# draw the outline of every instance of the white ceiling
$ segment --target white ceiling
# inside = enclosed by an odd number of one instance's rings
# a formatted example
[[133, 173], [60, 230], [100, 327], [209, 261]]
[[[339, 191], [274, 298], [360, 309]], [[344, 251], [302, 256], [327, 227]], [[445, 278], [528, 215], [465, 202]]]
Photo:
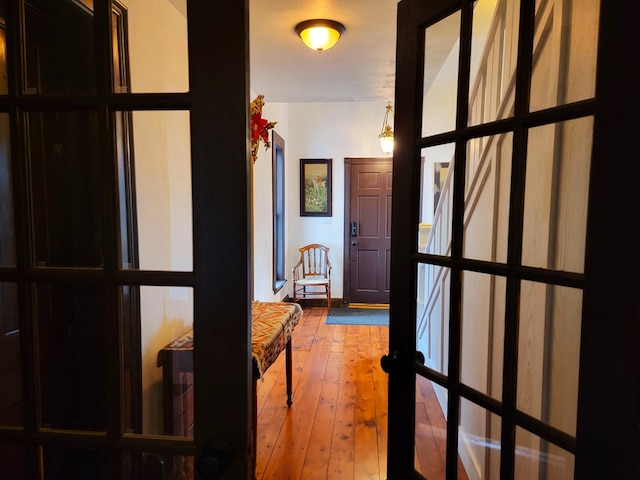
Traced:
[[[395, 81], [395, 60], [397, 0], [250, 0], [250, 62], [251, 88], [257, 94], [265, 94], [265, 102], [290, 103], [313, 102], [346, 102], [393, 101]], [[298, 22], [314, 18], [325, 18], [341, 22], [345, 27], [345, 32], [332, 49], [319, 53], [304, 45], [293, 29]]]

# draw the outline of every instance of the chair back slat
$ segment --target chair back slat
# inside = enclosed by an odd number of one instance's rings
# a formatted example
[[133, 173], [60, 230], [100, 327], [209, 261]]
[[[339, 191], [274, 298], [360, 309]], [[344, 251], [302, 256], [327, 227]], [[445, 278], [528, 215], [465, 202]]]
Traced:
[[303, 277], [310, 275], [318, 276], [316, 275], [326, 276], [329, 262], [328, 259], [328, 252], [329, 248], [319, 244], [311, 244], [299, 249], [301, 253], [303, 262]]

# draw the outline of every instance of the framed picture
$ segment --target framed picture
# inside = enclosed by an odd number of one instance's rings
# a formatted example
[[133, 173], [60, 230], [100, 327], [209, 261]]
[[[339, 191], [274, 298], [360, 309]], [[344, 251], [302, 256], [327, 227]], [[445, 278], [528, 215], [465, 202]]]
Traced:
[[434, 214], [437, 209], [439, 201], [446, 177], [448, 173], [450, 162], [435, 162], [434, 165]]
[[300, 159], [300, 216], [311, 216], [328, 217], [332, 216], [332, 159]]

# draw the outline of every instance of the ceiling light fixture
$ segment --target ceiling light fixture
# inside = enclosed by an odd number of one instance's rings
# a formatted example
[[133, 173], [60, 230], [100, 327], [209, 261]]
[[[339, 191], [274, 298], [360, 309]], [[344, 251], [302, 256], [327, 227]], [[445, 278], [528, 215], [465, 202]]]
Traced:
[[296, 25], [295, 30], [305, 44], [310, 48], [319, 52], [326, 50], [334, 46], [345, 30], [345, 26], [340, 23], [332, 20], [322, 19], [305, 20]]
[[390, 101], [389, 101], [386, 107], [386, 111], [381, 132], [379, 138], [381, 148], [384, 153], [392, 153], [394, 146], [394, 134], [392, 128], [389, 124], [389, 117], [393, 118], [392, 107]]

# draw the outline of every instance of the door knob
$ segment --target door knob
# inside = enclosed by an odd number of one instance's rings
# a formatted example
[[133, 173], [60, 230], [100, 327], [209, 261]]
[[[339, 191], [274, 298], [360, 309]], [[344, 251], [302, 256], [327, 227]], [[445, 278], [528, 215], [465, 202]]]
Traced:
[[388, 355], [383, 355], [380, 360], [381, 368], [385, 373], [389, 373], [396, 368], [400, 360], [401, 356], [400, 352], [396, 351]]
[[231, 447], [226, 442], [218, 441], [211, 441], [204, 446], [202, 453], [197, 462], [196, 467], [199, 475], [203, 478], [209, 480], [216, 480], [220, 478], [224, 472], [229, 466], [233, 460], [233, 453]]
[[[383, 355], [380, 360], [381, 366], [384, 372], [389, 373], [393, 370], [403, 366], [407, 367], [411, 365], [411, 361], [405, 354], [404, 356], [401, 352], [395, 351], [388, 355]], [[425, 355], [420, 351], [416, 350], [414, 360], [419, 364], [424, 365], [425, 361]]]

